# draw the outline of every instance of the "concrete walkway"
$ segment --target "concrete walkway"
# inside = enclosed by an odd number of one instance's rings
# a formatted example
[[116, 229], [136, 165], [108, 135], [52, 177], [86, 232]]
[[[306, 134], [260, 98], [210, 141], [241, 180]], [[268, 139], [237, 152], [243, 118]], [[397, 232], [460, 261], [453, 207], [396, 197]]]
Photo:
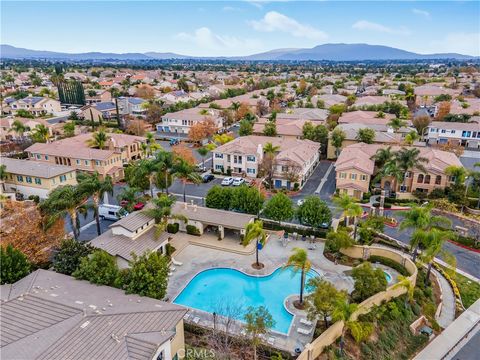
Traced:
[[436, 318], [436, 320], [441, 327], [445, 329], [447, 327], [455, 320], [455, 315], [456, 303], [455, 296], [453, 290], [447, 280], [436, 270], [432, 266], [432, 272], [436, 275], [439, 280], [442, 293], [442, 307], [440, 312]]

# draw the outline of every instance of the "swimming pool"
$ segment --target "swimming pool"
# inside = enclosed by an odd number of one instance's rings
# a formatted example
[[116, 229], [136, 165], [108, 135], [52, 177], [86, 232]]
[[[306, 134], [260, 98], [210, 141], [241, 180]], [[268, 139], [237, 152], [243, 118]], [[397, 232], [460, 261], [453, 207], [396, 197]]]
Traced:
[[387, 282], [389, 285], [392, 281], [392, 275], [386, 271], [384, 271], [385, 277], [387, 281]]
[[[300, 273], [295, 273], [289, 268], [283, 270], [279, 268], [269, 275], [256, 277], [245, 274], [239, 270], [224, 268], [214, 268], [199, 273], [191, 280], [173, 302], [177, 304], [212, 313], [228, 316], [232, 308], [242, 307], [243, 314], [235, 314], [235, 318], [242, 321], [244, 312], [248, 306], [265, 306], [269, 311], [275, 321], [274, 330], [281, 333], [288, 334], [293, 317], [284, 307], [284, 299], [290, 295], [299, 293], [300, 281]], [[311, 271], [306, 276], [306, 280], [319, 275], [315, 272]]]

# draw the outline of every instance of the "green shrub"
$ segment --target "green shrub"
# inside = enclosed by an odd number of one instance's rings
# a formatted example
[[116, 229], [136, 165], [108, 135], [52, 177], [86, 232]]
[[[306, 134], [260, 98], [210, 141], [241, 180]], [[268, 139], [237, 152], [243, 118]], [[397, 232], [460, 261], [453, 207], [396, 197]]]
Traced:
[[40, 201], [40, 199], [38, 195], [30, 195], [28, 198], [28, 200], [33, 200], [37, 205]]
[[391, 259], [385, 257], [372, 255], [373, 256], [370, 256], [368, 260], [373, 263], [377, 262], [384, 265], [389, 267], [399, 272], [401, 275], [406, 276], [410, 276], [410, 275], [405, 267]]
[[170, 233], [174, 234], [178, 232], [179, 230], [179, 223], [169, 223], [167, 226], [167, 232]]
[[176, 250], [176, 248], [169, 243], [167, 243], [166, 246], [166, 254], [169, 258]]
[[196, 226], [192, 225], [187, 225], [186, 228], [187, 234], [198, 236], [200, 236], [200, 232], [198, 228]]

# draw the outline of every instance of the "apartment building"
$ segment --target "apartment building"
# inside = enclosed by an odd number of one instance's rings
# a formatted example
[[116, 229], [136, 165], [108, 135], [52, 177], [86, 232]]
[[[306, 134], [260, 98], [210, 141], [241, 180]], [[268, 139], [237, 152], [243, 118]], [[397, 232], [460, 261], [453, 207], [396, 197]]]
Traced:
[[127, 294], [123, 290], [107, 286], [100, 286], [52, 271], [39, 269], [13, 284], [5, 284], [0, 287], [2, 295], [0, 319], [2, 326], [2, 358], [30, 360], [37, 359], [72, 359], [167, 360], [184, 358], [185, 347], [183, 318], [188, 310], [181, 306], [139, 295]]
[[[381, 183], [382, 188], [386, 190], [396, 192], [398, 198], [410, 196], [413, 192], [418, 191], [428, 193], [437, 188], [442, 189], [451, 185], [453, 179], [449, 176], [445, 174], [445, 169], [449, 166], [462, 166], [461, 162], [455, 154], [427, 147], [417, 147], [421, 151], [419, 156], [428, 160], [422, 164], [426, 171], [425, 173], [417, 169], [412, 169], [406, 173], [404, 181], [398, 181], [389, 177], [382, 178]], [[370, 182], [376, 171], [374, 161], [372, 157], [378, 150], [386, 145], [358, 143], [348, 146], [342, 150], [335, 164], [336, 176], [336, 186], [340, 193], [345, 193], [358, 199], [362, 197], [364, 193], [368, 192], [370, 187]], [[397, 151], [402, 147], [398, 146], [392, 146], [392, 151]]]
[[169, 133], [188, 134], [191, 126], [211, 118], [219, 129], [223, 127], [223, 118], [218, 110], [214, 109], [207, 109], [191, 108], [171, 113], [168, 113], [162, 116], [162, 120], [160, 123], [156, 124], [157, 132], [164, 133]]
[[2, 157], [0, 160], [0, 165], [5, 165], [6, 176], [3, 182], [3, 191], [8, 192], [21, 193], [26, 199], [30, 196], [38, 196], [42, 199], [47, 198], [50, 192], [59, 186], [68, 185], [77, 185], [75, 169], [69, 166], [59, 165], [50, 165], [46, 166], [44, 162], [28, 160], [24, 160]]
[[28, 154], [29, 158], [33, 160], [45, 162], [52, 164], [71, 166], [77, 171], [98, 172], [101, 177], [111, 176], [114, 181], [119, 181], [124, 178], [123, 165], [131, 161], [142, 157], [141, 143], [146, 143], [146, 138], [137, 136], [122, 134], [108, 134], [109, 138], [104, 149], [91, 148], [87, 143], [92, 138], [92, 133], [88, 133], [50, 143], [36, 143], [32, 145], [25, 150]]
[[426, 142], [431, 145], [438, 144], [442, 145], [445, 144], [460, 145], [467, 148], [476, 149], [480, 149], [480, 117], [476, 116], [471, 118], [471, 122], [466, 123], [433, 121], [425, 132]]
[[291, 189], [297, 182], [301, 188], [313, 171], [319, 160], [319, 154], [320, 144], [309, 140], [302, 140], [291, 138], [271, 137], [251, 135], [237, 138], [234, 140], [217, 148], [212, 152], [213, 160], [213, 171], [226, 172], [229, 168], [233, 174], [254, 178], [259, 175], [264, 157], [264, 148], [267, 143], [280, 147], [275, 155], [273, 185], [277, 188], [284, 188]]

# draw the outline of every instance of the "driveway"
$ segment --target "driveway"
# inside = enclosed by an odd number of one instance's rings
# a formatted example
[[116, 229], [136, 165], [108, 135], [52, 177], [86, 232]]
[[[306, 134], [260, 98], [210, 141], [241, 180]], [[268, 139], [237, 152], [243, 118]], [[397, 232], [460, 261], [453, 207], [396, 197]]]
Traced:
[[302, 199], [310, 195], [319, 195], [322, 200], [330, 200], [332, 196], [335, 192], [335, 172], [333, 168], [333, 162], [325, 160], [321, 160], [317, 166], [314, 171], [298, 194], [291, 197], [295, 202], [300, 199]]

